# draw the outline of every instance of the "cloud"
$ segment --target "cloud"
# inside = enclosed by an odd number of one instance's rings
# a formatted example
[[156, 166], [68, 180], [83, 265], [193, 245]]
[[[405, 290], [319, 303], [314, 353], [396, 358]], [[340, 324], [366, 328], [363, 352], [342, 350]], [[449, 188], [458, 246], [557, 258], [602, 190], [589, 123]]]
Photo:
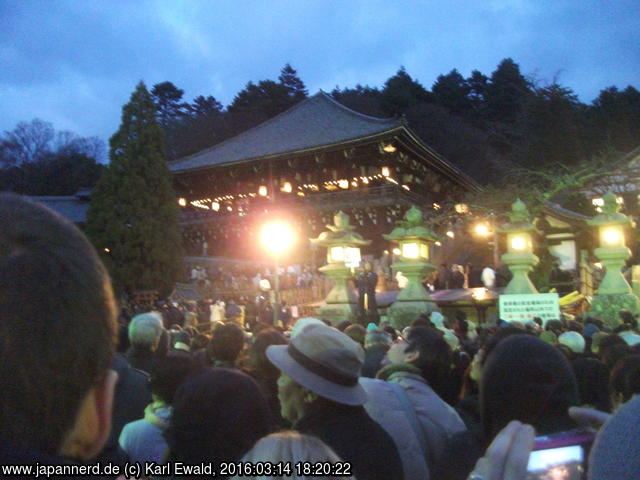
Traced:
[[361, 2], [286, 0], [228, 2], [151, 0], [124, 3], [33, 0], [29, 2], [1, 2], [0, 15], [4, 21], [0, 36], [0, 130], [12, 129], [18, 121], [40, 117], [55, 124], [56, 129], [70, 129], [81, 135], [98, 135], [106, 139], [118, 128], [121, 108], [140, 78], [149, 85], [168, 80], [184, 90], [187, 101], [198, 95], [213, 95], [226, 105], [247, 82], [276, 78], [282, 65], [290, 61], [311, 91], [364, 84], [379, 86], [402, 65], [428, 89], [439, 75], [456, 68], [465, 76], [475, 69], [489, 75], [503, 58], [512, 57], [526, 74], [533, 74], [542, 81], [550, 81], [559, 73], [561, 83], [576, 90], [582, 101], [590, 102], [605, 86], [636, 84], [640, 67], [640, 35], [636, 26], [640, 5], [636, 0], [602, 2], [595, 0], [536, 1], [532, 0], [490, 0], [483, 2], [456, 0], [391, 2], [380, 0]]

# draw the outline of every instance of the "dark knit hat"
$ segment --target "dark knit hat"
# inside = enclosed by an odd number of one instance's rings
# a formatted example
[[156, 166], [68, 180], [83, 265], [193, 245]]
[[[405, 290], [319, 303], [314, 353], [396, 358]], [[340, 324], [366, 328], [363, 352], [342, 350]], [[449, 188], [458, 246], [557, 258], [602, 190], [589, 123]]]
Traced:
[[480, 397], [481, 413], [486, 440], [490, 440], [513, 419], [533, 425], [539, 435], [553, 433], [575, 428], [575, 424], [568, 415], [568, 408], [579, 404], [577, 382], [568, 360], [554, 347], [534, 336], [526, 335], [513, 335], [501, 341], [488, 356], [483, 368], [480, 387]]
[[637, 396], [620, 408], [612, 418], [606, 423], [597, 436], [589, 460], [589, 480], [636, 480], [640, 478], [640, 396]]

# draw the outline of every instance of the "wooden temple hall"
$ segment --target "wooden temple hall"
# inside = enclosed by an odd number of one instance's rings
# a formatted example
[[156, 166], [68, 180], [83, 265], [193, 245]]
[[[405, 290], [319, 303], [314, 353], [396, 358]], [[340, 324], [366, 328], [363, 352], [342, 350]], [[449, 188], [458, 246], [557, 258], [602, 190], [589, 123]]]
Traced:
[[268, 220], [285, 218], [298, 233], [300, 240], [288, 259], [299, 262], [309, 258], [309, 237], [317, 237], [332, 221], [334, 214], [341, 210], [349, 215], [358, 232], [374, 242], [362, 252], [378, 256], [390, 246], [381, 236], [391, 231], [395, 223], [413, 203], [421, 208], [427, 216], [436, 214], [444, 202], [454, 201], [466, 192], [479, 190], [478, 184], [424, 143], [408, 126], [404, 120], [396, 118], [377, 118], [354, 112], [321, 91], [266, 122], [201, 152], [170, 163], [181, 210], [181, 223], [187, 255], [224, 256], [234, 258], [259, 259], [265, 256], [259, 243], [259, 227]]

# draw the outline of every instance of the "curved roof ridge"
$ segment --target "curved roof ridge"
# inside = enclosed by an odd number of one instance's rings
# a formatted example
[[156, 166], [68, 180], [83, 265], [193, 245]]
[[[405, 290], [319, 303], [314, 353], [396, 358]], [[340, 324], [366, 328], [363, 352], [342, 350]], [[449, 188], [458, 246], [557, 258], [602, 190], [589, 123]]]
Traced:
[[187, 170], [215, 164], [231, 163], [250, 158], [254, 158], [340, 143], [352, 139], [388, 131], [403, 126], [403, 121], [397, 118], [380, 118], [358, 113], [341, 104], [321, 90], [319, 92], [299, 102], [288, 109], [263, 122], [207, 148], [170, 162], [168, 167], [173, 171]]
[[318, 93], [312, 97], [322, 96], [347, 113], [362, 119], [376, 122], [381, 123], [397, 122], [399, 127], [401, 120], [396, 117], [376, 117], [358, 112], [346, 106], [339, 102], [335, 99], [329, 94], [320, 89]]
[[195, 156], [203, 154], [237, 139], [261, 129], [265, 125], [272, 123], [277, 119], [285, 114], [295, 110], [303, 104], [307, 103], [319, 94], [314, 95], [302, 100], [291, 107], [264, 121], [250, 128], [230, 137], [202, 150], [193, 153], [184, 157], [179, 158], [169, 162], [170, 165], [175, 163], [184, 161]]

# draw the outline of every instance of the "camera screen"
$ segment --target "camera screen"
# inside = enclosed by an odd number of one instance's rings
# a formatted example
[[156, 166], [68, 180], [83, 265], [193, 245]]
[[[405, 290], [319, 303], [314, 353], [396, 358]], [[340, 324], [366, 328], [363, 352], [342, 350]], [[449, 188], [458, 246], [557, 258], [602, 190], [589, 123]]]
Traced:
[[584, 451], [581, 445], [570, 446], [533, 451], [530, 456], [528, 466], [528, 473], [527, 480], [582, 480], [583, 472]]

